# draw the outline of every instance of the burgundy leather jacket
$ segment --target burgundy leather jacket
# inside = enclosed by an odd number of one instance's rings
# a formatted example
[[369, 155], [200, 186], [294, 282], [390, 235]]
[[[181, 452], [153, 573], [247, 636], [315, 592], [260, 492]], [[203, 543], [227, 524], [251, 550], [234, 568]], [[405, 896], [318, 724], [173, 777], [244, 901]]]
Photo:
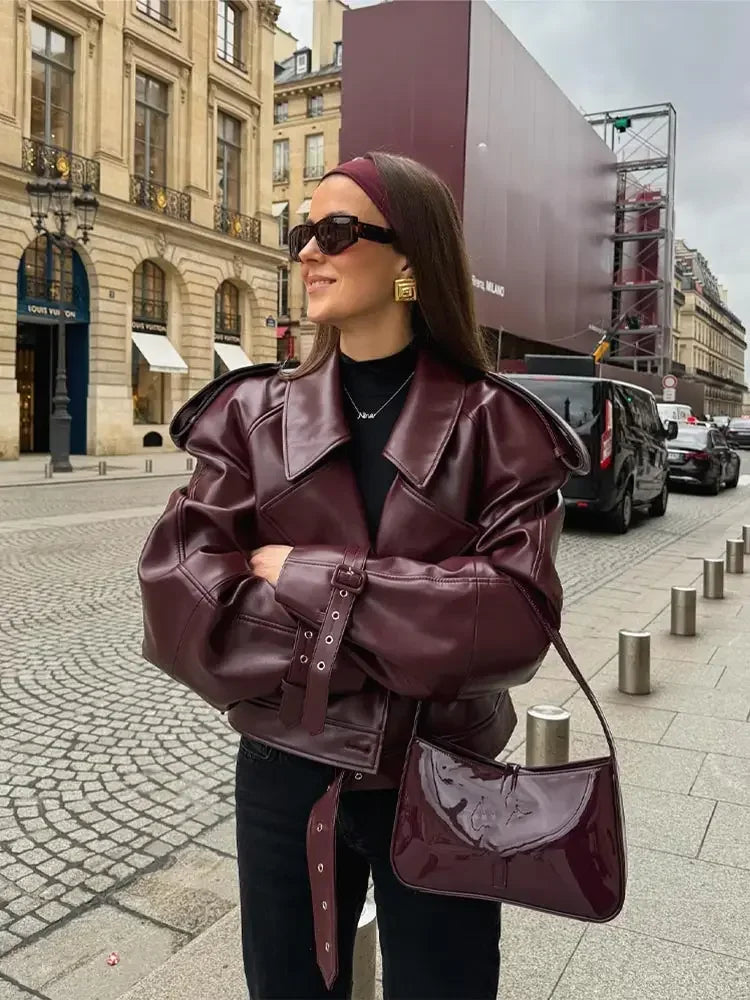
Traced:
[[[291, 381], [272, 364], [235, 371], [208, 385], [181, 409], [172, 423], [173, 439], [198, 460], [191, 483], [175, 492], [147, 541], [138, 566], [144, 615], [143, 656], [224, 712], [235, 729], [284, 750], [366, 775], [378, 775], [377, 783], [397, 784], [418, 699], [428, 701], [421, 724], [423, 735], [494, 757], [506, 743], [516, 722], [507, 688], [530, 680], [548, 649], [548, 641], [516, 583], [520, 582], [557, 628], [563, 599], [554, 561], [564, 511], [558, 493], [570, 472], [585, 469], [589, 457], [575, 433], [531, 394], [497, 375], [469, 379], [422, 349], [410, 392], [384, 453], [399, 470], [385, 502], [377, 538], [371, 545], [355, 480], [341, 446], [349, 439], [336, 354], [315, 372]], [[246, 559], [251, 549], [273, 543], [294, 546], [275, 588], [251, 573]]]
[[[548, 639], [529, 605], [531, 599], [558, 628], [563, 594], [553, 563], [564, 514], [559, 492], [570, 472], [586, 471], [589, 455], [573, 431], [532, 395], [497, 375], [468, 378], [422, 349], [406, 402], [384, 452], [398, 471], [385, 503], [375, 544], [371, 544], [355, 479], [342, 445], [349, 439], [336, 354], [315, 372], [291, 381], [270, 364], [237, 371], [210, 384], [182, 408], [172, 424], [173, 439], [198, 459], [190, 485], [177, 490], [147, 540], [139, 565], [144, 617], [144, 656], [228, 715], [233, 727], [273, 746], [348, 770], [352, 788], [398, 784], [418, 701], [423, 701], [421, 735], [492, 757], [505, 745], [517, 721], [507, 688], [530, 680], [548, 649]], [[344, 780], [341, 772], [311, 812], [307, 840], [318, 964], [330, 989], [338, 974], [334, 872], [336, 808]], [[246, 558], [252, 549], [272, 543], [293, 545], [276, 587], [252, 575]]]

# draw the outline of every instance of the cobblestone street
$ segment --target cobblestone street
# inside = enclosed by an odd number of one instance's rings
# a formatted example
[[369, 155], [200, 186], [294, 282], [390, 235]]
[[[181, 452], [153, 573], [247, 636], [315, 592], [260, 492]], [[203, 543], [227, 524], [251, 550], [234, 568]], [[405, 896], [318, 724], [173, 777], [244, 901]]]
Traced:
[[[146, 870], [163, 866], [171, 854], [210, 835], [233, 811], [231, 783], [236, 737], [208, 707], [140, 659], [140, 618], [135, 563], [144, 538], [170, 491], [184, 481], [185, 477], [0, 489], [0, 594], [2, 601], [0, 679], [0, 956], [11, 953], [104, 898], [112, 902], [114, 893]], [[629, 534], [618, 538], [588, 524], [567, 526], [558, 560], [570, 608], [628, 567], [640, 565], [669, 544], [735, 509], [748, 515], [747, 476], [742, 485], [715, 498], [673, 494], [664, 519], [640, 519]], [[17, 978], [0, 968], [0, 999], [49, 994], [2, 992]]]

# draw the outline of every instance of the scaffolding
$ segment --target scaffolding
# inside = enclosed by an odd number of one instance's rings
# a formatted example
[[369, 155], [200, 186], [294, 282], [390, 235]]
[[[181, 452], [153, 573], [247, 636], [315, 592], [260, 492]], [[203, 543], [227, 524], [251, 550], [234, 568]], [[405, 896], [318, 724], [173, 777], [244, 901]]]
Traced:
[[669, 103], [586, 115], [587, 120], [616, 155], [617, 191], [614, 209], [612, 302], [610, 324], [607, 334], [611, 360], [640, 371], [664, 375], [670, 373], [675, 249], [674, 226], [675, 156], [676, 146], [676, 113], [673, 106]]

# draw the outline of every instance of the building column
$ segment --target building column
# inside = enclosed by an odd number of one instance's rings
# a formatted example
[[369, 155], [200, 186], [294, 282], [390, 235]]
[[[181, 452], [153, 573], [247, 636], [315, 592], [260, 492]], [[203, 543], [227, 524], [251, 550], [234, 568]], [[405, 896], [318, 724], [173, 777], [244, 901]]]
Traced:
[[16, 384], [16, 333], [15, 286], [11, 298], [4, 283], [0, 288], [0, 460], [17, 459], [19, 455], [19, 440], [20, 418], [19, 397]]
[[[91, 264], [87, 267], [90, 302], [89, 347], [89, 381], [87, 411], [87, 453], [94, 455], [119, 455], [133, 453], [135, 444], [130, 367], [130, 320], [132, 313], [132, 248], [127, 246], [127, 236], [102, 223], [97, 225], [90, 244]], [[94, 274], [107, 276], [98, 281]]]

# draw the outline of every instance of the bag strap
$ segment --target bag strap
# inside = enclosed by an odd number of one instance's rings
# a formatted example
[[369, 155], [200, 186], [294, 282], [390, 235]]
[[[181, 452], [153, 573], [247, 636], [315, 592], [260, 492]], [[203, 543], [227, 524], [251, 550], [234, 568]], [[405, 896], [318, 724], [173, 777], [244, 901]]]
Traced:
[[526, 599], [541, 626], [555, 648], [563, 662], [578, 683], [593, 709], [602, 727], [612, 757], [616, 757], [615, 744], [608, 724], [599, 703], [585, 678], [577, 666], [572, 655], [558, 630], [551, 626], [526, 588], [516, 579], [511, 580]]

